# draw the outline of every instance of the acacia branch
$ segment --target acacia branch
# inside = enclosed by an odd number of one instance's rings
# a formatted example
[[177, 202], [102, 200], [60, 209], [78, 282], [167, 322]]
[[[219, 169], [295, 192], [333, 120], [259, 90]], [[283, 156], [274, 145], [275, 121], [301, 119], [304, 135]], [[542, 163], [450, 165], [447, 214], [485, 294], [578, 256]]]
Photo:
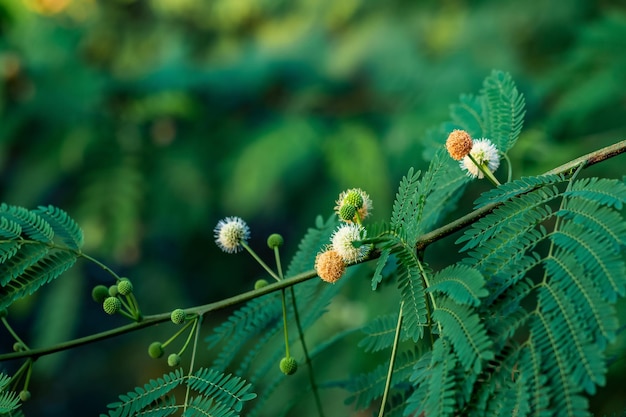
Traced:
[[[122, 326], [102, 332], [64, 342], [48, 347], [31, 349], [24, 351], [8, 353], [0, 355], [0, 362], [28, 357], [35, 359], [42, 356], [70, 349], [117, 336], [161, 323], [170, 321], [170, 312], [145, 316], [142, 321]], [[270, 293], [284, 289], [313, 278], [317, 276], [315, 270], [310, 270], [259, 289], [246, 292], [216, 302], [190, 308], [184, 311], [191, 313], [196, 313], [200, 315], [230, 307]], [[473, 223], [493, 211], [500, 204], [491, 204], [480, 208], [448, 224], [423, 235], [418, 239], [417, 250], [423, 250], [431, 243], [448, 236]], [[626, 139], [573, 160], [543, 174], [572, 174], [573, 170], [581, 165], [585, 168], [626, 152]], [[380, 252], [375, 250], [366, 261], [375, 259], [380, 256]]]

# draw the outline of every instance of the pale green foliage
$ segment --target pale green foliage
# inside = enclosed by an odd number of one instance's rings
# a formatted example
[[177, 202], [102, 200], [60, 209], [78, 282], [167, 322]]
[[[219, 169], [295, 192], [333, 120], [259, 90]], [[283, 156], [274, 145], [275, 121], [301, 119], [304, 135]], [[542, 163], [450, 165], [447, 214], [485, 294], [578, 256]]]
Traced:
[[[245, 402], [253, 399], [257, 396], [250, 391], [251, 385], [241, 378], [229, 375], [210, 369], [200, 368], [192, 375], [184, 375], [181, 368], [162, 376], [164, 377], [151, 380], [142, 387], [137, 387], [132, 391], [119, 396], [120, 401], [109, 405], [110, 410], [108, 416], [122, 417], [139, 415], [160, 416], [166, 416], [185, 408], [184, 416], [199, 416], [224, 417], [239, 416]], [[172, 391], [181, 384], [185, 384], [198, 395], [192, 398], [186, 408], [184, 404], [176, 402], [175, 397]]]
[[83, 241], [81, 228], [63, 211], [53, 207], [41, 207], [33, 211], [20, 207], [7, 205], [3, 203], [0, 207], [0, 236], [3, 240], [0, 243], [0, 309], [7, 307], [20, 298], [33, 293], [41, 286], [56, 278], [74, 264]]
[[4, 415], [4, 413], [8, 413], [19, 408], [20, 406], [20, 402], [18, 394], [15, 392], [6, 390], [7, 385], [10, 383], [11, 379], [9, 376], [3, 373], [0, 373], [0, 415]]

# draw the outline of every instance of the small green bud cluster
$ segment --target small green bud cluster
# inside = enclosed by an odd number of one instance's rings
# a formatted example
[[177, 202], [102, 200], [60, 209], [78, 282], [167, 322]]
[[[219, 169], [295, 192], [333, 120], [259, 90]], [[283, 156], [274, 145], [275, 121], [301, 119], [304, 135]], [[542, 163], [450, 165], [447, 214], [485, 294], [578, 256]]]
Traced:
[[138, 322], [142, 317], [135, 297], [133, 293], [133, 283], [127, 278], [120, 278], [117, 283], [107, 287], [101, 284], [93, 287], [91, 294], [92, 298], [95, 302], [100, 303], [106, 314], [113, 315], [119, 313]]

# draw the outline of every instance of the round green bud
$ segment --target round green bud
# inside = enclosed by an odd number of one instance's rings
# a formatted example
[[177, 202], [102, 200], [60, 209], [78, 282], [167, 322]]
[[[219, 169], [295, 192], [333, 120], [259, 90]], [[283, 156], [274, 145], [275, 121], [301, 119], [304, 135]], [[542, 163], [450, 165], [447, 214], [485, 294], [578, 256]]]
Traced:
[[110, 315], [112, 315], [120, 311], [121, 305], [121, 301], [116, 297], [108, 297], [104, 300], [103, 304], [103, 308], [106, 313]]
[[270, 249], [275, 249], [273, 248], [279, 247], [283, 245], [284, 241], [283, 237], [279, 234], [275, 233], [269, 236], [267, 240], [267, 243]]
[[186, 317], [186, 314], [183, 309], [176, 309], [171, 312], [171, 321], [175, 324], [181, 324], [185, 321]]
[[8, 316], [8, 310], [5, 308], [1, 309], [0, 310], [0, 318], [4, 318]]
[[119, 292], [118, 287], [115, 283], [114, 285], [111, 285], [108, 289], [109, 296], [113, 297], [117, 296]]
[[150, 357], [156, 359], [162, 357], [164, 353], [164, 350], [161, 342], [155, 341], [150, 344], [148, 349], [148, 353]]
[[349, 190], [344, 200], [347, 204], [353, 205], [357, 210], [361, 208], [363, 205], [363, 197], [359, 191], [355, 189], [351, 189], [353, 190]]
[[28, 401], [31, 397], [31, 393], [27, 390], [23, 390], [19, 392], [19, 397], [22, 402]]
[[338, 213], [341, 220], [346, 221], [352, 221], [357, 211], [356, 207], [354, 205], [350, 204], [345, 204], [340, 207], [339, 212], [340, 213]]
[[126, 278], [124, 278], [118, 282], [117, 287], [119, 294], [124, 295], [128, 295], [132, 293], [133, 291], [133, 285], [131, 281]]
[[93, 300], [98, 303], [103, 303], [105, 299], [109, 296], [110, 296], [109, 291], [109, 289], [104, 285], [96, 285], [92, 290], [91, 296], [92, 295]]
[[26, 351], [26, 347], [23, 343], [19, 342], [15, 342], [13, 345], [13, 349], [15, 352]]
[[266, 286], [269, 285], [268, 281], [264, 279], [260, 279], [255, 282], [254, 289], [257, 290]]
[[298, 365], [296, 360], [292, 357], [285, 357], [283, 358], [282, 358], [279, 365], [281, 372], [282, 372], [286, 375], [292, 375], [297, 371]]
[[170, 367], [174, 367], [179, 365], [181, 360], [180, 356], [178, 354], [172, 353], [174, 354], [170, 354], [167, 359], [168, 364]]

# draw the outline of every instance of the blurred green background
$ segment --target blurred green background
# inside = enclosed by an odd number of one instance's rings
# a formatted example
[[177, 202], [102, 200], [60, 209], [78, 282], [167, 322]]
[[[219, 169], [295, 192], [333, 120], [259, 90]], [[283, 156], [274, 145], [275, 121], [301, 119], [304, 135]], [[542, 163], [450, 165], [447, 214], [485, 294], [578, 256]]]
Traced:
[[[248, 290], [263, 272], [250, 257], [221, 254], [213, 241], [213, 229], [220, 217], [241, 215], [252, 228], [251, 245], [270, 261], [264, 239], [273, 232], [284, 234], [286, 259], [295, 252], [297, 243], [318, 214], [328, 217], [341, 190], [361, 186], [374, 199], [374, 221], [388, 218], [398, 182], [411, 166], [424, 170], [425, 131], [447, 120], [448, 108], [463, 93], [475, 93], [493, 68], [510, 72], [527, 101], [527, 118], [521, 138], [511, 154], [517, 176], [542, 172], [626, 136], [626, 5], [621, 1], [521, 1], [223, 0], [0, 0], [0, 200], [34, 209], [38, 204], [53, 204], [66, 210], [83, 227], [86, 237], [85, 251], [134, 280], [145, 314], [211, 302]], [[33, 400], [23, 408], [27, 415], [95, 415], [121, 393], [164, 373], [163, 363], [149, 362], [145, 344], [160, 337], [158, 328], [38, 361], [32, 385]], [[33, 347], [60, 341], [124, 323], [104, 316], [88, 295], [93, 285], [110, 282], [100, 269], [83, 265], [12, 308], [10, 314]], [[362, 280], [350, 288], [349, 299], [330, 311], [330, 322], [349, 328], [380, 311], [367, 283]], [[609, 387], [593, 403], [598, 415], [626, 408], [622, 389], [626, 367], [623, 356], [614, 365]], [[622, 178], [624, 159], [618, 157], [585, 173]], [[474, 183], [455, 214], [463, 214], [486, 184]], [[13, 343], [3, 333], [0, 348], [8, 351]], [[430, 255], [431, 263], [445, 262], [435, 249]], [[347, 409], [330, 415], [347, 415]]]

